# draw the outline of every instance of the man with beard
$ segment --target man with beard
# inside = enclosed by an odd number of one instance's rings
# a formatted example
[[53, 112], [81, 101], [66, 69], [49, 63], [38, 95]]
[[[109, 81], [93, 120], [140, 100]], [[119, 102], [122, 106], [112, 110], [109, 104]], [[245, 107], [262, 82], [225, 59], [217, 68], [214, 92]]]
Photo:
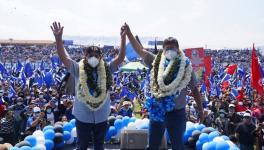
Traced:
[[200, 94], [197, 87], [197, 80], [193, 71], [191, 62], [187, 58], [182, 50], [180, 50], [178, 42], [175, 38], [171, 37], [164, 40], [163, 45], [163, 51], [161, 51], [156, 55], [153, 54], [144, 49], [142, 45], [138, 42], [131, 32], [128, 25], [125, 23], [125, 29], [128, 37], [132, 45], [135, 50], [144, 61], [147, 66], [151, 69], [150, 78], [150, 89], [152, 96], [147, 99], [146, 103], [146, 107], [149, 111], [150, 120], [149, 135], [149, 145], [148, 149], [154, 150], [159, 149], [164, 132], [166, 127], [167, 128], [172, 145], [172, 150], [180, 150], [184, 149], [183, 138], [184, 133], [186, 126], [186, 119], [185, 110], [186, 102], [187, 86], [192, 90], [197, 106], [198, 113], [198, 117], [202, 123], [203, 121], [203, 109]]
[[111, 89], [112, 81], [112, 75], [118, 68], [118, 67], [123, 61], [125, 57], [125, 44], [126, 34], [122, 27], [121, 30], [121, 43], [119, 55], [113, 60], [108, 64], [103, 60], [103, 56], [102, 52], [100, 48], [96, 46], [91, 46], [84, 49], [84, 56], [82, 60], [78, 63], [71, 59], [70, 57], [64, 49], [62, 40], [63, 28], [60, 23], [54, 22], [51, 28], [55, 37], [58, 55], [63, 63], [67, 68], [74, 80], [73, 84], [70, 86], [74, 87], [75, 101], [73, 107], [73, 114], [76, 118], [77, 136], [78, 136], [77, 145], [77, 150], [86, 150], [88, 147], [88, 141], [93, 137], [94, 145], [94, 149], [99, 150], [104, 149], [104, 138], [107, 131], [107, 119], [110, 112], [110, 103], [109, 90]]

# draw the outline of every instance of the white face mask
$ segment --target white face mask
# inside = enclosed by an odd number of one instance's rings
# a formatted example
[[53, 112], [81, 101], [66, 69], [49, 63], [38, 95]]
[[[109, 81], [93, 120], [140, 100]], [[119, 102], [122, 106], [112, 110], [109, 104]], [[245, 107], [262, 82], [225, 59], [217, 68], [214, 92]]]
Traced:
[[16, 103], [19, 105], [20, 105], [24, 104], [21, 102]]
[[167, 50], [166, 49], [165, 56], [166, 58], [170, 60], [171, 60], [177, 57], [177, 52], [174, 50], [169, 50], [171, 49]]
[[243, 102], [238, 102], [238, 103], [241, 107], [243, 104]]
[[3, 96], [4, 92], [3, 90], [0, 90], [0, 97]]
[[89, 65], [94, 68], [99, 64], [99, 60], [95, 57], [93, 56], [94, 57], [90, 57], [87, 62], [88, 62]]

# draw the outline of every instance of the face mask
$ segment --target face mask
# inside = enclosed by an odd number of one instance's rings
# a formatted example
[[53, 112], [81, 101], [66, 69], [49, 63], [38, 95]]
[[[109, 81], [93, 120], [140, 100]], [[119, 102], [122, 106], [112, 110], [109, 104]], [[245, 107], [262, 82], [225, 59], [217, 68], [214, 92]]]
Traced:
[[16, 103], [19, 105], [20, 105], [24, 104], [21, 102]]
[[93, 57], [95, 56], [91, 57], [88, 59], [88, 64], [92, 67], [94, 68], [99, 64], [99, 60], [95, 57]]
[[43, 98], [43, 95], [39, 95], [39, 98]]
[[220, 117], [223, 118], [226, 116], [224, 114], [220, 114]]
[[241, 106], [243, 105], [243, 102], [241, 102], [237, 103]]
[[174, 50], [166, 50], [165, 55], [166, 58], [170, 60], [171, 60], [177, 57], [177, 52]]
[[26, 99], [30, 99], [32, 97], [28, 96], [27, 95]]
[[3, 96], [4, 91], [2, 90], [0, 90], [0, 97]]
[[51, 109], [47, 109], [47, 113], [51, 113]]

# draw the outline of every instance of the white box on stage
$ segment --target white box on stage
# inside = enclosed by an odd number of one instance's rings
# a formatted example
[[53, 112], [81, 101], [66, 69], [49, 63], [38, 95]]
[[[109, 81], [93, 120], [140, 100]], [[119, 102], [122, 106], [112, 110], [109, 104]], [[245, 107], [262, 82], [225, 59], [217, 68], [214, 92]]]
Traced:
[[[120, 149], [124, 150], [127, 149], [134, 149], [132, 150], [139, 149], [146, 149], [146, 148], [148, 144], [148, 130], [146, 129], [139, 129], [141, 130], [133, 129], [135, 130], [129, 129], [125, 129], [121, 132], [120, 143]], [[161, 150], [165, 149], [163, 150], [167, 149], [167, 142], [165, 136], [163, 136], [160, 148]]]

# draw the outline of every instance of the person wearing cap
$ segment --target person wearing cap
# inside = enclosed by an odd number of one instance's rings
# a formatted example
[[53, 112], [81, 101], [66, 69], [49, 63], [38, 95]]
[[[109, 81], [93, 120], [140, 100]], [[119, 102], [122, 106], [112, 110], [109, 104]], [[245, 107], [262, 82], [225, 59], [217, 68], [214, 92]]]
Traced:
[[33, 114], [32, 116], [28, 118], [27, 123], [26, 134], [28, 134], [32, 133], [36, 130], [42, 130], [47, 124], [47, 119], [45, 115], [45, 112], [43, 111], [38, 107], [34, 107], [33, 110]]
[[243, 116], [243, 120], [237, 127], [235, 131], [236, 136], [238, 139], [238, 140], [240, 147], [241, 150], [254, 150], [255, 136], [255, 131], [256, 127], [252, 122], [251, 114], [249, 113], [244, 113]]
[[227, 114], [224, 109], [220, 109], [219, 113], [219, 117], [217, 117], [215, 122], [216, 124], [216, 128], [220, 133], [225, 134], [226, 134], [227, 130], [227, 126], [228, 122], [226, 117], [227, 115]]
[[128, 100], [122, 99], [120, 102], [118, 108], [117, 106], [118, 115], [120, 115], [124, 117], [125, 116], [132, 117], [133, 109], [132, 110], [133, 106], [132, 107], [131, 109], [131, 102]]
[[24, 114], [26, 111], [23, 98], [22, 97], [18, 97], [16, 101], [15, 100], [15, 104], [9, 107], [9, 109], [14, 111], [14, 117], [15, 133], [15, 141], [18, 141], [20, 136], [20, 133], [24, 132], [24, 131], [26, 127], [26, 119], [24, 115]]
[[231, 103], [230, 105], [229, 103], [229, 112], [227, 118], [228, 116], [228, 124], [227, 135], [233, 135], [235, 134], [235, 130], [237, 126], [242, 120], [242, 119], [235, 111], [235, 105]]
[[16, 140], [15, 142], [14, 136], [15, 134], [14, 123], [14, 116], [12, 111], [10, 110], [5, 110], [5, 114], [3, 118], [0, 119], [0, 137], [1, 137], [5, 140], [2, 142], [12, 143], [10, 144], [15, 144]]
[[47, 124], [54, 125], [55, 123], [55, 116], [52, 108], [48, 103], [45, 107], [45, 113], [47, 120]]
[[[125, 24], [125, 29], [127, 33], [127, 36], [132, 46], [137, 53], [143, 60], [146, 65], [150, 68], [150, 94], [152, 94], [148, 100], [147, 98], [146, 106], [149, 111], [150, 120], [149, 129], [149, 138], [148, 149], [158, 149], [161, 144], [162, 138], [166, 128], [167, 128], [172, 145], [172, 149], [184, 149], [184, 144], [183, 139], [184, 133], [186, 126], [186, 116], [185, 112], [187, 88], [188, 87], [191, 89], [197, 104], [198, 116], [198, 121], [203, 122], [204, 118], [203, 109], [201, 98], [198, 88], [198, 84], [196, 76], [192, 68], [191, 62], [185, 55], [183, 51], [179, 48], [179, 44], [177, 39], [170, 37], [166, 38], [163, 43], [163, 50], [156, 55], [153, 54], [144, 48], [140, 42], [135, 38], [127, 24]], [[164, 102], [167, 106], [162, 106], [163, 103], [158, 102]]]
[[[104, 140], [107, 130], [107, 120], [110, 113], [110, 104], [109, 91], [111, 90], [112, 82], [112, 74], [117, 70], [119, 65], [124, 61], [125, 55], [126, 33], [123, 27], [121, 29], [121, 40], [120, 51], [116, 58], [113, 59], [110, 63], [106, 63], [103, 59], [103, 54], [101, 48], [97, 46], [90, 46], [84, 48], [84, 54], [82, 58], [79, 63], [71, 59], [65, 50], [63, 44], [62, 36], [64, 27], [61, 26], [60, 23], [54, 22], [51, 28], [53, 32], [56, 42], [57, 50], [60, 59], [66, 67], [73, 78], [70, 78], [67, 84], [67, 88], [70, 88], [75, 96], [75, 99], [73, 107], [73, 114], [76, 118], [77, 138], [77, 150], [86, 150], [88, 147], [88, 141], [93, 138], [94, 144], [94, 149], [99, 150], [104, 149]], [[89, 133], [93, 132], [93, 134]]]

